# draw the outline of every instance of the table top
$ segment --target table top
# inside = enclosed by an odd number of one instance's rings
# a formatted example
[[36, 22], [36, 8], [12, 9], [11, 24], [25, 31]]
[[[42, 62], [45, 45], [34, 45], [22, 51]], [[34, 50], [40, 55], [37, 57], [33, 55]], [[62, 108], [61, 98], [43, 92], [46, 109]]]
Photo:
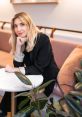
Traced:
[[41, 75], [26, 75], [26, 78], [27, 76], [30, 81], [31, 81], [32, 85], [27, 85], [25, 84], [20, 80], [19, 79], [15, 74], [16, 73], [11, 73], [5, 72], [5, 70], [6, 69], [2, 68], [0, 70], [0, 90], [4, 91], [13, 92], [18, 92], [23, 91], [30, 90], [35, 87], [39, 86], [43, 81], [43, 76]]

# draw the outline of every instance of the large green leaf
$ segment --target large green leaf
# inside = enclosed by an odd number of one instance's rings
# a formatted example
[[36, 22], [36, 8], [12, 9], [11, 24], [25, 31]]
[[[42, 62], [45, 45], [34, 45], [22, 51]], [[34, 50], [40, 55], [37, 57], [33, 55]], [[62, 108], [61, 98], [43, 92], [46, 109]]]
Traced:
[[48, 85], [54, 81], [55, 80], [50, 80], [45, 83], [34, 89], [35, 92], [39, 91], [43, 89], [48, 86]]
[[15, 72], [16, 76], [24, 83], [27, 85], [32, 85], [31, 81], [23, 74], [20, 72]]
[[67, 103], [71, 108], [72, 106], [72, 110], [73, 109], [77, 112], [82, 115], [82, 108], [72, 96], [68, 94], [69, 95], [65, 95], [64, 97]]
[[65, 99], [64, 98], [64, 97], [60, 99], [59, 102], [61, 106], [62, 110], [68, 113], [69, 113], [69, 109]]
[[18, 106], [18, 108], [19, 110], [23, 108], [25, 105], [30, 103], [30, 100], [27, 96], [26, 99], [22, 100]]
[[78, 69], [79, 70], [74, 73], [76, 77], [76, 79], [78, 82], [82, 82], [82, 71]]
[[23, 117], [27, 116], [27, 113], [23, 112], [25, 113], [18, 113], [13, 116], [15, 117]]
[[82, 82], [78, 82], [74, 87], [75, 87], [75, 90], [82, 90]]
[[80, 60], [80, 66], [82, 69], [82, 60]]
[[30, 92], [23, 92], [18, 94], [14, 97], [16, 98], [22, 96], [26, 96], [24, 97], [29, 96], [31, 95]]
[[82, 92], [76, 91], [71, 91], [68, 93], [74, 96], [81, 96], [82, 98]]
[[73, 117], [81, 117], [79, 113], [78, 113], [71, 107], [70, 106], [68, 103], [67, 107], [68, 105], [69, 114]]
[[27, 105], [27, 106], [21, 109], [18, 113], [22, 114], [23, 113], [27, 113], [27, 115], [31, 114], [35, 109], [36, 108], [30, 105]]
[[39, 110], [43, 109], [48, 100], [43, 98], [44, 99], [39, 99], [32, 102], [31, 103], [32, 106], [36, 108], [36, 110], [40, 109]]
[[61, 106], [59, 101], [55, 100], [53, 100], [53, 107], [57, 109], [58, 110], [62, 110]]
[[[61, 110], [61, 111], [54, 108], [51, 108], [50, 105], [47, 111], [48, 114], [51, 115], [55, 115], [52, 117], [72, 117], [70, 114]], [[50, 116], [49, 115], [49, 117], [50, 117]]]

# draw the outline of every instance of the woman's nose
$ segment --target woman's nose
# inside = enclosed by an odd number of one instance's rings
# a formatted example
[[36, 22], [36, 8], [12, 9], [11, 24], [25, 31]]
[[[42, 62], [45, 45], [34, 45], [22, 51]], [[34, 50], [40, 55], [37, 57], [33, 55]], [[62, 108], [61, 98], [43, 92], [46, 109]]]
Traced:
[[17, 28], [17, 31], [20, 31], [21, 29], [21, 27], [19, 25]]

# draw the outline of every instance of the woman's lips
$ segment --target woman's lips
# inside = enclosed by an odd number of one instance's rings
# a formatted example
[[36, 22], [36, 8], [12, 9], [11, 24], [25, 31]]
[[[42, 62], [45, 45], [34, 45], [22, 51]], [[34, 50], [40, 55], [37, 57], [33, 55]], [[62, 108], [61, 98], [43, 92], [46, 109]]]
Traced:
[[18, 33], [18, 35], [22, 35], [24, 33]]

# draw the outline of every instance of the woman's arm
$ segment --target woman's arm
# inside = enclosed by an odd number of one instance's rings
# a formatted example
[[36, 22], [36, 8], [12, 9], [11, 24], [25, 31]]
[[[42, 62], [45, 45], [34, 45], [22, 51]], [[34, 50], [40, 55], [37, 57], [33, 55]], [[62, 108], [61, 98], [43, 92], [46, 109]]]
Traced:
[[[16, 50], [14, 54], [14, 60], [18, 62], [15, 64], [14, 65], [14, 66], [7, 65], [5, 68], [5, 71], [9, 72], [13, 72], [20, 71], [18, 67], [23, 66], [23, 62], [24, 56], [22, 49], [22, 47], [23, 47], [26, 40], [25, 38], [17, 37]], [[13, 63], [14, 63], [14, 62], [13, 61]]]

